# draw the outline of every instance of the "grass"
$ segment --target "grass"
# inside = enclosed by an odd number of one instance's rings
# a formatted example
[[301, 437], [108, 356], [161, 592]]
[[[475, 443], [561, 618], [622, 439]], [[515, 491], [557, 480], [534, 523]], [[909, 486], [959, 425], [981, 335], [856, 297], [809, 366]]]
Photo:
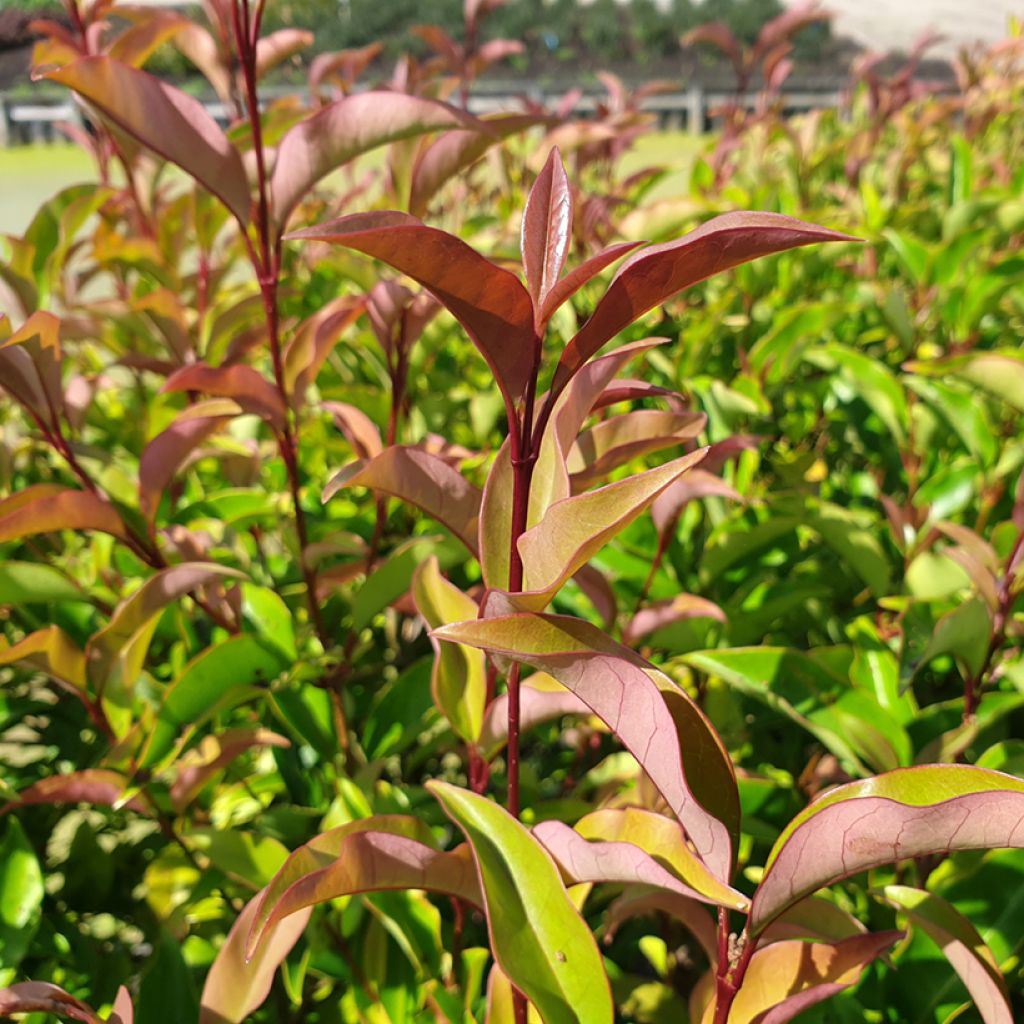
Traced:
[[0, 234], [22, 234], [40, 205], [62, 189], [70, 185], [95, 180], [95, 168], [89, 156], [77, 147], [69, 144], [0, 148]]

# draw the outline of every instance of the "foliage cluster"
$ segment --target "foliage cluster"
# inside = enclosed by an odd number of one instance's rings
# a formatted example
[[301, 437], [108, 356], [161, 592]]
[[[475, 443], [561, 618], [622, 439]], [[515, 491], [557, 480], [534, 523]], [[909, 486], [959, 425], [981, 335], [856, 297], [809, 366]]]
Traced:
[[[73, 90], [91, 110], [97, 179], [54, 196], [0, 261], [0, 608], [0, 799], [0, 1013], [90, 1021], [527, 1024], [981, 1021], [1008, 1024], [1022, 1013], [1020, 902], [1024, 893], [1024, 607], [1024, 363], [1017, 342], [1022, 326], [1022, 37], [963, 60], [958, 94], [939, 96], [863, 60], [846, 110], [784, 120], [774, 88], [793, 21], [769, 24], [751, 50], [708, 30], [746, 68], [754, 56], [775, 62], [757, 110], [731, 109], [727, 130], [695, 165], [689, 194], [654, 200], [657, 169], [623, 177], [618, 161], [649, 122], [614, 75], [596, 121], [574, 122], [555, 109], [473, 118], [458, 103], [492, 51], [473, 41], [494, 0], [468, 0], [462, 41], [426, 64], [402, 61], [389, 91], [354, 91], [368, 50], [326, 56], [311, 67], [310, 96], [259, 104], [258, 77], [308, 40], [300, 31], [261, 32], [262, 2], [207, 0], [205, 23], [129, 9], [111, 32], [108, 0], [91, 0], [38, 46], [40, 74]], [[164, 39], [188, 48], [237, 115], [223, 132], [195, 101], [139, 69]]]

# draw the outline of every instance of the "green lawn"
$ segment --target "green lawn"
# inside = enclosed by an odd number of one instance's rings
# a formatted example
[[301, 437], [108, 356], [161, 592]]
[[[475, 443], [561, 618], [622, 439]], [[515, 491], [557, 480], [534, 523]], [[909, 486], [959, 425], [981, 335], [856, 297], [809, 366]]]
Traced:
[[35, 211], [42, 203], [66, 186], [95, 179], [95, 167], [90, 157], [77, 147], [69, 144], [0, 149], [0, 234], [21, 234], [30, 222]]

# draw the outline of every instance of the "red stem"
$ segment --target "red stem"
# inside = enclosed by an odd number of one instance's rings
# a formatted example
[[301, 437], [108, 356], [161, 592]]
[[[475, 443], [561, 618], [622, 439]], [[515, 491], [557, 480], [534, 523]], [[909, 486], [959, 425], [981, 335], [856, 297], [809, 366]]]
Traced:
[[736, 996], [741, 988], [757, 943], [745, 932], [739, 938], [742, 947], [734, 964], [730, 964], [729, 933], [729, 924], [728, 913], [719, 912], [719, 961], [716, 977], [716, 995], [715, 1012], [712, 1024], [728, 1024], [731, 1008]]

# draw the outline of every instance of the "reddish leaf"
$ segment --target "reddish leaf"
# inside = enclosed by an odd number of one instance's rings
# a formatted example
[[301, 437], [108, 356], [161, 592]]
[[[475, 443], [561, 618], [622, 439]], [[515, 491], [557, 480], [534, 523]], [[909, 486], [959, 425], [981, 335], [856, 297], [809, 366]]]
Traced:
[[534, 332], [531, 299], [515, 275], [491, 262], [455, 236], [427, 226], [410, 215], [394, 211], [374, 213], [356, 214], [295, 233], [288, 238], [327, 241], [364, 252], [414, 279], [434, 293], [464, 327], [494, 373], [499, 386], [510, 404], [522, 397], [540, 346]]
[[818, 0], [794, 4], [786, 11], [764, 24], [760, 31], [754, 50], [755, 58], [762, 57], [780, 45], [786, 43], [797, 33], [807, 26], [819, 22], [828, 22], [833, 16], [833, 12], [822, 9]]
[[867, 929], [859, 920], [822, 896], [815, 895], [803, 899], [777, 918], [762, 934], [761, 943], [765, 945], [771, 942], [793, 938], [821, 940], [833, 942], [865, 933]]
[[[616, 643], [591, 624], [567, 616], [515, 614], [455, 624], [433, 631], [438, 638], [479, 647], [500, 658], [518, 661], [549, 673], [586, 703], [597, 716], [608, 725], [639, 762], [681, 822], [704, 861], [721, 880], [729, 876], [732, 864], [732, 836], [738, 827], [738, 803], [731, 763], [712, 727], [686, 695], [632, 651]], [[690, 710], [690, 717], [669, 705], [666, 696], [674, 696]]]
[[113, 506], [91, 492], [68, 489], [35, 497], [27, 503], [16, 502], [17, 495], [0, 503], [0, 543], [48, 532], [63, 530], [88, 530], [106, 533], [123, 540], [128, 538], [126, 527]]
[[436, 101], [395, 92], [371, 91], [339, 99], [289, 129], [280, 143], [271, 182], [274, 218], [280, 229], [284, 228], [291, 213], [308, 191], [327, 174], [361, 154], [390, 142], [443, 129], [462, 128], [482, 130], [482, 123], [455, 108]]
[[587, 597], [600, 616], [606, 629], [611, 629], [615, 622], [618, 610], [616, 594], [610, 582], [602, 572], [592, 565], [587, 564], [581, 567], [573, 576], [573, 580]]
[[256, 415], [267, 421], [275, 430], [281, 431], [286, 423], [287, 411], [278, 391], [269, 381], [254, 369], [244, 364], [216, 367], [200, 363], [194, 363], [180, 369], [166, 381], [162, 389], [166, 392], [189, 391], [201, 392], [212, 396], [232, 398], [245, 412]]
[[[129, 784], [128, 779], [116, 772], [102, 769], [87, 769], [81, 771], [47, 777], [19, 792], [16, 800], [0, 809], [1, 814], [19, 806], [34, 805], [56, 805], [85, 803], [97, 806], [120, 806]], [[124, 802], [123, 806], [143, 815], [151, 815], [151, 810], [147, 802], [137, 795]]]
[[134, 1024], [134, 1009], [128, 989], [122, 985], [118, 990], [112, 1009], [111, 1015], [108, 1019], [108, 1024]]
[[727, 620], [723, 610], [714, 602], [696, 595], [688, 594], [679, 594], [674, 598], [655, 603], [637, 612], [624, 630], [623, 639], [626, 644], [633, 644], [638, 640], [658, 630], [674, 623], [695, 618], [711, 618], [723, 623]]
[[301, 935], [308, 921], [311, 910], [300, 911], [285, 921], [266, 930], [260, 948], [246, 957], [246, 941], [265, 891], [250, 900], [235, 922], [207, 974], [201, 998], [199, 1024], [239, 1024], [263, 1004], [271, 988], [275, 973]]
[[543, 327], [555, 311], [582, 287], [614, 262], [644, 243], [640, 242], [621, 242], [609, 246], [580, 264], [555, 283], [544, 298], [538, 312], [538, 324]]
[[711, 964], [716, 964], [718, 955], [717, 934], [713, 920], [704, 904], [669, 890], [652, 890], [645, 886], [626, 888], [624, 893], [609, 906], [605, 916], [606, 940], [610, 941], [623, 922], [633, 917], [644, 916], [658, 912], [667, 914], [684, 925], [698, 942]]
[[679, 240], [648, 248], [634, 255], [622, 265], [591, 317], [570, 342], [561, 355], [552, 386], [556, 394], [588, 359], [609, 340], [644, 313], [684, 289], [720, 272], [765, 255], [823, 241], [851, 241], [851, 237], [779, 214], [740, 212], [716, 217]]
[[702, 468], [692, 471], [672, 484], [656, 498], [651, 507], [651, 515], [660, 540], [666, 542], [668, 533], [673, 530], [683, 509], [690, 501], [712, 496], [727, 498], [734, 500], [742, 500], [742, 496], [730, 485], [720, 478]]
[[700, 43], [704, 43], [712, 45], [719, 49], [730, 61], [737, 70], [743, 67], [743, 54], [739, 43], [732, 31], [724, 22], [710, 22], [696, 27], [687, 32], [681, 39], [683, 46], [691, 46]]
[[107, 51], [107, 56], [122, 63], [138, 68], [142, 66], [157, 49], [183, 29], [187, 22], [185, 18], [171, 11], [135, 10], [125, 5], [118, 12], [119, 16], [126, 17], [135, 22], [132, 27], [122, 32], [113, 42]]
[[292, 340], [283, 353], [283, 374], [286, 388], [296, 409], [301, 407], [307, 389], [314, 383], [321, 368], [343, 333], [360, 317], [366, 308], [366, 298], [360, 297], [342, 296], [329, 303], [302, 323], [297, 329]]
[[139, 498], [140, 510], [149, 525], [155, 520], [162, 494], [190, 453], [208, 437], [222, 427], [229, 416], [180, 417], [147, 445], [142, 454], [139, 466]]
[[343, 402], [323, 402], [322, 407], [331, 413], [335, 423], [342, 432], [359, 460], [371, 460], [383, 452], [383, 446], [378, 428], [368, 416], [356, 407]]
[[540, 118], [530, 114], [502, 114], [495, 117], [484, 118], [479, 127], [469, 130], [454, 130], [446, 132], [421, 150], [413, 167], [409, 201], [409, 212], [416, 216], [425, 216], [430, 201], [445, 184], [479, 160], [492, 147], [512, 135], [540, 123]]
[[540, 312], [546, 298], [560, 278], [568, 249], [572, 239], [573, 205], [572, 191], [558, 149], [553, 148], [542, 170], [533, 184], [524, 209], [521, 232], [521, 246], [523, 266], [528, 288], [536, 311], [538, 333], [542, 330]]
[[107, 57], [84, 57], [67, 66], [47, 73], [44, 77], [68, 86], [94, 106], [104, 117], [143, 145], [181, 168], [225, 204], [243, 226], [249, 221], [250, 194], [248, 180], [240, 155], [200, 102], [147, 73], [119, 63]]
[[257, 76], [261, 78], [268, 72], [292, 56], [313, 44], [315, 38], [313, 33], [305, 30], [293, 28], [284, 28], [271, 33], [259, 39], [256, 46], [256, 66]]
[[[564, 687], [545, 673], [535, 673], [523, 682], [520, 691], [520, 730], [522, 734], [548, 721], [570, 715], [591, 715], [591, 710], [576, 694]], [[506, 745], [508, 737], [508, 698], [505, 693], [496, 697], [487, 707], [478, 742], [484, 757], [490, 760]]]
[[103, 1024], [102, 1018], [90, 1007], [54, 984], [42, 982], [22, 982], [0, 990], [0, 1017], [7, 1017], [14, 1014], [43, 1013], [91, 1024]]
[[817, 799], [793, 819], [776, 842], [752, 904], [750, 928], [754, 936], [796, 901], [820, 888], [864, 870], [903, 859], [958, 850], [1024, 846], [1024, 782], [1012, 776], [971, 766], [931, 765], [892, 771], [875, 777], [837, 787]]
[[[785, 1024], [802, 1012], [859, 981], [864, 967], [903, 937], [901, 932], [890, 931], [853, 937], [834, 944], [793, 941], [779, 942], [756, 951], [751, 958], [744, 980], [728, 1015], [728, 1024]], [[704, 1014], [701, 1024], [711, 1024], [714, 1013], [713, 1001]]]
[[269, 930], [292, 914], [319, 903], [354, 893], [412, 888], [443, 892], [482, 906], [479, 883], [468, 848], [463, 846], [449, 853], [438, 851], [429, 828], [417, 819], [398, 815], [385, 815], [354, 821], [316, 837], [292, 854], [259, 899], [248, 935], [246, 950], [250, 957], [260, 948]]
[[[60, 320], [49, 313], [40, 311], [32, 314], [21, 327], [0, 343], [0, 385], [51, 428], [58, 428], [65, 404], [62, 385], [62, 352], [60, 342]], [[0, 332], [5, 332], [9, 325], [4, 317], [0, 322]]]
[[476, 531], [481, 499], [480, 491], [463, 478], [458, 472], [440, 458], [417, 448], [392, 446], [367, 462], [357, 462], [340, 471], [328, 484], [324, 492], [324, 502], [344, 487], [364, 486], [403, 500], [419, 508], [445, 525], [475, 554], [477, 537]]

